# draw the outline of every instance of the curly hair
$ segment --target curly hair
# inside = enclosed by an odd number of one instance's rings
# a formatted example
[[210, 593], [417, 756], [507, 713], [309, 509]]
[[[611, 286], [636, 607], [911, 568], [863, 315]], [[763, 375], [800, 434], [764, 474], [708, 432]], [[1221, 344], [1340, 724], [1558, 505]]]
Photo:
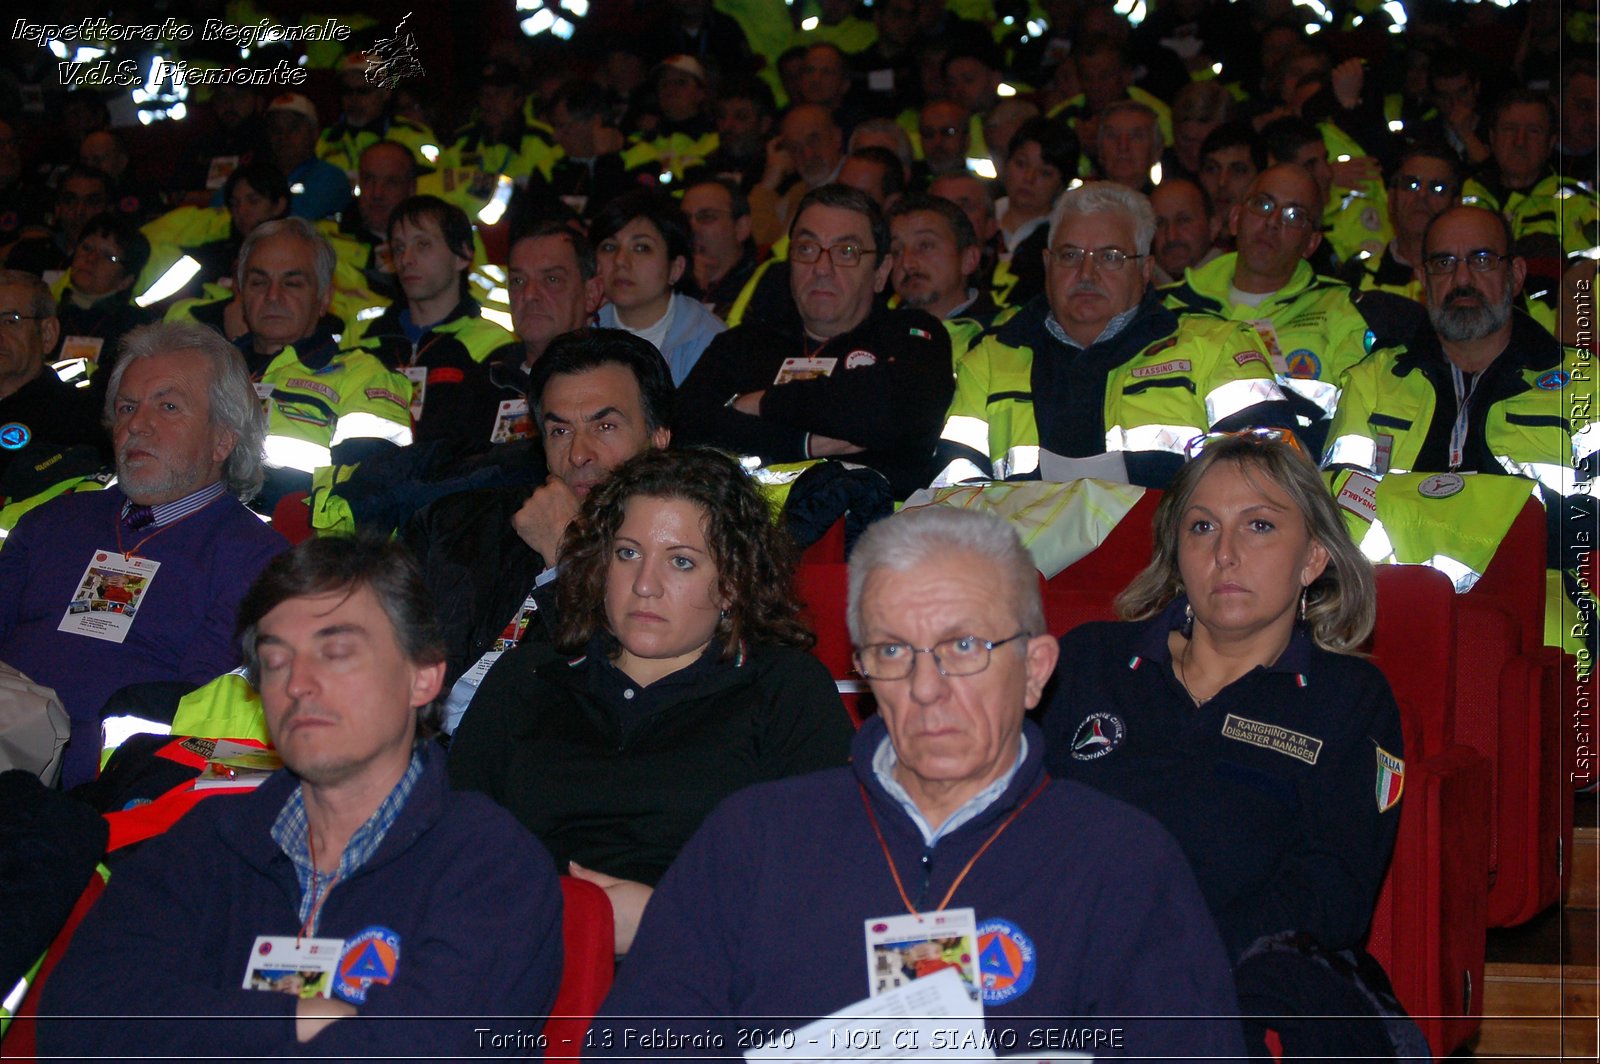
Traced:
[[1316, 646], [1335, 653], [1357, 653], [1374, 626], [1376, 595], [1372, 565], [1354, 545], [1333, 498], [1312, 462], [1288, 443], [1235, 434], [1212, 441], [1179, 471], [1159, 502], [1153, 521], [1155, 546], [1153, 560], [1114, 601], [1119, 615], [1126, 620], [1144, 620], [1157, 614], [1184, 590], [1178, 560], [1180, 525], [1204, 473], [1221, 462], [1232, 463], [1248, 476], [1276, 486], [1294, 503], [1304, 517], [1310, 537], [1324, 547], [1330, 559], [1322, 574], [1307, 589], [1305, 623]]
[[563, 540], [557, 596], [561, 620], [557, 642], [568, 651], [582, 650], [597, 633], [604, 637], [612, 654], [618, 648], [605, 613], [605, 587], [615, 539], [630, 501], [640, 497], [685, 500], [703, 511], [708, 549], [717, 569], [717, 596], [729, 603], [712, 638], [722, 646], [723, 658], [732, 658], [741, 642], [811, 647], [816, 639], [799, 617], [800, 605], [792, 589], [796, 554], [792, 543], [773, 519], [772, 508], [734, 458], [707, 447], [672, 450], [650, 450], [625, 462], [591, 492]]

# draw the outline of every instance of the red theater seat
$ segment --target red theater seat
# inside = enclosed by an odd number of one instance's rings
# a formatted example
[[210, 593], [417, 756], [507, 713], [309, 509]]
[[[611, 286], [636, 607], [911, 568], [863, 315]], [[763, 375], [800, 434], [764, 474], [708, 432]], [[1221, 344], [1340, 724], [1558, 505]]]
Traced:
[[1378, 612], [1370, 653], [1392, 687], [1402, 716], [1406, 780], [1394, 855], [1374, 910], [1366, 947], [1390, 974], [1397, 996], [1422, 1029], [1435, 1055], [1444, 1056], [1467, 1042], [1481, 1022], [1489, 859], [1490, 761], [1483, 754], [1453, 739], [1458, 599], [1447, 576], [1426, 566], [1380, 566], [1377, 572]]
[[1544, 508], [1536, 499], [1527, 500], [1477, 584], [1459, 599], [1455, 735], [1491, 759], [1494, 773], [1491, 844], [1492, 873], [1488, 914], [1489, 926], [1511, 926], [1528, 920], [1562, 898], [1568, 876], [1562, 856], [1572, 852], [1572, 796], [1561, 733], [1562, 656], [1557, 649], [1544, 647], [1546, 532]]
[[614, 920], [609, 898], [601, 888], [592, 883], [567, 876], [560, 876], [563, 898], [563, 931], [564, 961], [560, 988], [544, 1030], [547, 1059], [577, 1059], [582, 1051], [587, 1030], [610, 988], [614, 975]]

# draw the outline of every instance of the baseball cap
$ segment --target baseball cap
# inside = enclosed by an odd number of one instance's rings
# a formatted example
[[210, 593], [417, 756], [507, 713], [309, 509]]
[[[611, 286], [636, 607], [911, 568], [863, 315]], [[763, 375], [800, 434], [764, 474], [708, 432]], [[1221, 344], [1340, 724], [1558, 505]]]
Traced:
[[691, 56], [683, 54], [679, 54], [668, 57], [655, 67], [652, 72], [653, 76], [669, 68], [688, 74], [704, 85], [708, 85], [708, 78], [705, 69], [700, 62]]
[[267, 114], [278, 111], [288, 111], [307, 117], [314, 125], [319, 124], [317, 112], [313, 103], [304, 95], [297, 93], [284, 93], [275, 97], [268, 106]]

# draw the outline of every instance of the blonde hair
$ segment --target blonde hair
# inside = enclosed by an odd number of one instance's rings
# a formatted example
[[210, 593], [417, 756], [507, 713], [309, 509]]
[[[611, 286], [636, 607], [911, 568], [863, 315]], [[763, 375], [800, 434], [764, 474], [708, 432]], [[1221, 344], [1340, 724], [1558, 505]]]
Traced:
[[1326, 651], [1356, 654], [1371, 632], [1375, 621], [1375, 585], [1371, 564], [1357, 549], [1319, 472], [1301, 452], [1288, 443], [1247, 436], [1233, 436], [1215, 440], [1180, 470], [1158, 505], [1154, 519], [1155, 545], [1152, 561], [1115, 600], [1119, 615], [1128, 620], [1142, 620], [1156, 615], [1184, 590], [1177, 559], [1181, 521], [1204, 474], [1219, 462], [1232, 462], [1247, 478], [1256, 473], [1283, 491], [1303, 514], [1310, 537], [1324, 547], [1330, 559], [1322, 574], [1307, 587], [1305, 622], [1315, 644]]

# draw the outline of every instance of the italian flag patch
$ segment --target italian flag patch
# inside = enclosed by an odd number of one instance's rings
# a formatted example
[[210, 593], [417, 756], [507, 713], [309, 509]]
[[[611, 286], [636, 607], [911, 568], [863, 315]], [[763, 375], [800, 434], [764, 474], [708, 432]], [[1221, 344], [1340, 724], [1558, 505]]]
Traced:
[[1377, 772], [1376, 777], [1376, 801], [1379, 812], [1383, 813], [1394, 807], [1401, 799], [1404, 781], [1404, 761], [1393, 756], [1380, 747], [1376, 747]]
[[929, 332], [919, 328], [909, 328], [909, 335], [923, 339], [931, 339], [931, 335]]

